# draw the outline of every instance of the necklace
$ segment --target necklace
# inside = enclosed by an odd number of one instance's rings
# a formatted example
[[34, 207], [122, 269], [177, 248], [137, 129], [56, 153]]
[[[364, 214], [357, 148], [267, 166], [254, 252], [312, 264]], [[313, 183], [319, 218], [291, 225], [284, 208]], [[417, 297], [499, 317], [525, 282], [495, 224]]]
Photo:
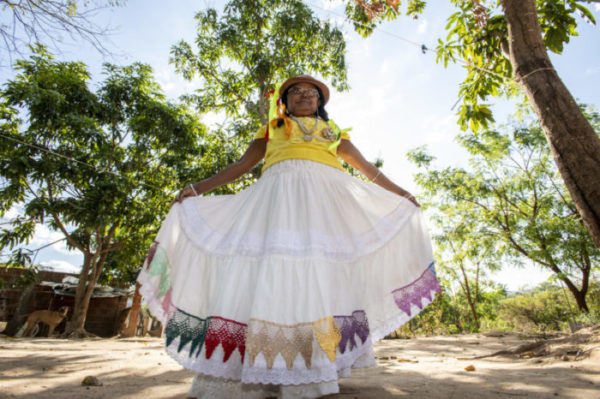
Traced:
[[315, 122], [313, 128], [309, 131], [299, 119], [292, 115], [290, 115], [290, 118], [296, 122], [304, 134], [303, 139], [303, 140], [307, 142], [312, 140], [313, 138], [312, 134], [316, 131], [318, 124], [318, 116], [315, 116]]

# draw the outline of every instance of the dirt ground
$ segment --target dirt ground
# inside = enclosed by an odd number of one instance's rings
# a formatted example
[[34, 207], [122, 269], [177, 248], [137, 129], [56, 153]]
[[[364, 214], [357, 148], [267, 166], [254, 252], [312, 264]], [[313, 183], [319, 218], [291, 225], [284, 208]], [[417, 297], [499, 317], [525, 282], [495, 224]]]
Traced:
[[[569, 336], [539, 337], [524, 337], [514, 333], [506, 334], [494, 333], [409, 339], [385, 340], [376, 345], [377, 367], [353, 371], [353, 377], [340, 380], [341, 393], [326, 399], [445, 398], [463, 399], [480, 398], [567, 398], [600, 399], [600, 325]], [[184, 369], [164, 353], [162, 339], [89, 339], [83, 340], [10, 338], [0, 335], [0, 398], [124, 398], [165, 399], [185, 398], [193, 373]], [[82, 386], [81, 381], [88, 375], [97, 377], [103, 386]], [[475, 359], [474, 357], [489, 355], [499, 351], [505, 351], [493, 356]], [[467, 371], [468, 366], [473, 366], [474, 371]]]

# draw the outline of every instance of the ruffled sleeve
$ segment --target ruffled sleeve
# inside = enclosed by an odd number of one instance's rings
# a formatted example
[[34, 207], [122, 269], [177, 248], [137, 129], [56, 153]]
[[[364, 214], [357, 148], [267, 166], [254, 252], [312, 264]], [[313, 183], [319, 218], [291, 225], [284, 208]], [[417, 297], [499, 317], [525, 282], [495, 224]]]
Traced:
[[263, 125], [255, 134], [254, 139], [260, 139], [265, 138], [266, 135], [267, 125]]
[[341, 139], [346, 140], [350, 140], [350, 134], [349, 136], [348, 132], [342, 131], [341, 135]]

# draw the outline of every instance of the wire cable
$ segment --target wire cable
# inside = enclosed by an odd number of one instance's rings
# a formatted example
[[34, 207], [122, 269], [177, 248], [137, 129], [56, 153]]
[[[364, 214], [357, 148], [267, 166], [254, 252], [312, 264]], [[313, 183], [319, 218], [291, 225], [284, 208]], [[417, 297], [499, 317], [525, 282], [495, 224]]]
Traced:
[[[30, 249], [25, 247], [18, 248], [24, 250], [25, 250], [34, 255], [33, 260], [32, 258], [31, 264], [33, 264], [36, 256], [41, 250], [60, 242], [66, 240], [66, 236], [62, 238], [57, 240], [50, 243], [48, 243], [40, 247], [34, 249]], [[7, 254], [0, 254], [0, 257], [10, 257], [13, 255]]]
[[[425, 44], [408, 39], [397, 34], [378, 27], [377, 31], [399, 40], [403, 41], [419, 48], [424, 55], [427, 52], [432, 52], [439, 56], [439, 52], [426, 46]], [[466, 66], [497, 77], [503, 80], [514, 81], [513, 77], [508, 77], [486, 68], [477, 66], [470, 62], [461, 58], [453, 58], [454, 60]], [[350, 22], [368, 28], [372, 27], [369, 25], [361, 22], [348, 20], [346, 16], [320, 6], [310, 1], [304, 0], [304, 2], [313, 7], [335, 16], [342, 18], [347, 22]]]
[[[104, 168], [100, 169], [83, 161], [65, 155], [41, 146], [25, 142], [14, 137], [7, 136], [1, 133], [0, 132], [0, 137], [4, 138], [11, 141], [33, 148], [52, 155], [60, 157], [64, 159], [69, 160], [75, 163], [83, 165], [94, 170], [99, 174], [108, 173], [120, 178], [126, 179], [131, 181], [135, 181], [132, 178], [126, 177], [118, 173]], [[163, 188], [146, 183], [141, 183], [141, 184], [154, 189], [161, 191], [163, 190]]]

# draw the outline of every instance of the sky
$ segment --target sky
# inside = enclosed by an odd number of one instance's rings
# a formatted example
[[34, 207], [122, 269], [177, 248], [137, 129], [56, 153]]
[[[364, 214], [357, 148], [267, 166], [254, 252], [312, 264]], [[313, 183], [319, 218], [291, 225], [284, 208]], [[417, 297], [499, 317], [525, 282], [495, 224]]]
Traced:
[[[435, 53], [421, 53], [420, 47], [405, 40], [435, 48], [438, 37], [444, 37], [445, 20], [451, 12], [447, 2], [429, 2], [423, 15], [415, 20], [404, 17], [383, 24], [367, 39], [360, 37], [344, 19], [342, 2], [338, 0], [305, 0], [306, 4], [321, 18], [331, 20], [343, 31], [347, 42], [346, 58], [350, 90], [343, 93], [333, 91], [327, 108], [330, 115], [341, 128], [352, 127], [351, 136], [353, 142], [370, 161], [381, 157], [384, 161], [383, 172], [398, 184], [418, 196], [418, 190], [412, 179], [417, 169], [405, 158], [408, 151], [420, 146], [427, 146], [428, 151], [437, 158], [435, 166], [465, 165], [466, 156], [453, 139], [460, 132], [453, 107], [457, 101], [459, 86], [466, 72], [460, 65], [451, 65], [446, 69], [435, 61]], [[94, 82], [102, 80], [102, 65], [106, 62], [120, 65], [141, 62], [151, 65], [155, 76], [168, 98], [175, 99], [200, 87], [200, 81], [184, 81], [169, 62], [171, 46], [182, 40], [193, 43], [196, 33], [195, 12], [208, 7], [222, 8], [225, 1], [159, 0], [128, 0], [124, 6], [102, 10], [95, 18], [98, 24], [112, 29], [107, 46], [112, 54], [107, 56], [99, 53], [91, 45], [65, 37], [56, 59], [84, 61], [88, 66]], [[575, 98], [584, 103], [600, 106], [600, 28], [580, 21], [578, 30], [580, 36], [572, 38], [562, 55], [550, 55], [555, 68]], [[493, 278], [511, 290], [534, 286], [548, 279], [549, 274], [531, 265], [522, 268], [506, 267]], [[82, 258], [78, 252], [69, 251], [62, 241], [39, 251], [36, 261], [46, 266], [61, 270], [78, 271]], [[63, 238], [61, 234], [49, 230], [46, 226], [38, 225], [35, 236], [27, 247], [36, 248]], [[496, 120], [502, 123], [514, 110], [514, 104], [502, 99], [491, 99]], [[0, 81], [5, 82], [16, 73], [9, 66], [0, 67]], [[202, 120], [210, 125], [220, 122], [220, 115], [205, 115]], [[590, 5], [594, 14], [600, 21], [600, 5]], [[4, 221], [18, 214], [18, 209], [13, 209], [5, 216]]]

